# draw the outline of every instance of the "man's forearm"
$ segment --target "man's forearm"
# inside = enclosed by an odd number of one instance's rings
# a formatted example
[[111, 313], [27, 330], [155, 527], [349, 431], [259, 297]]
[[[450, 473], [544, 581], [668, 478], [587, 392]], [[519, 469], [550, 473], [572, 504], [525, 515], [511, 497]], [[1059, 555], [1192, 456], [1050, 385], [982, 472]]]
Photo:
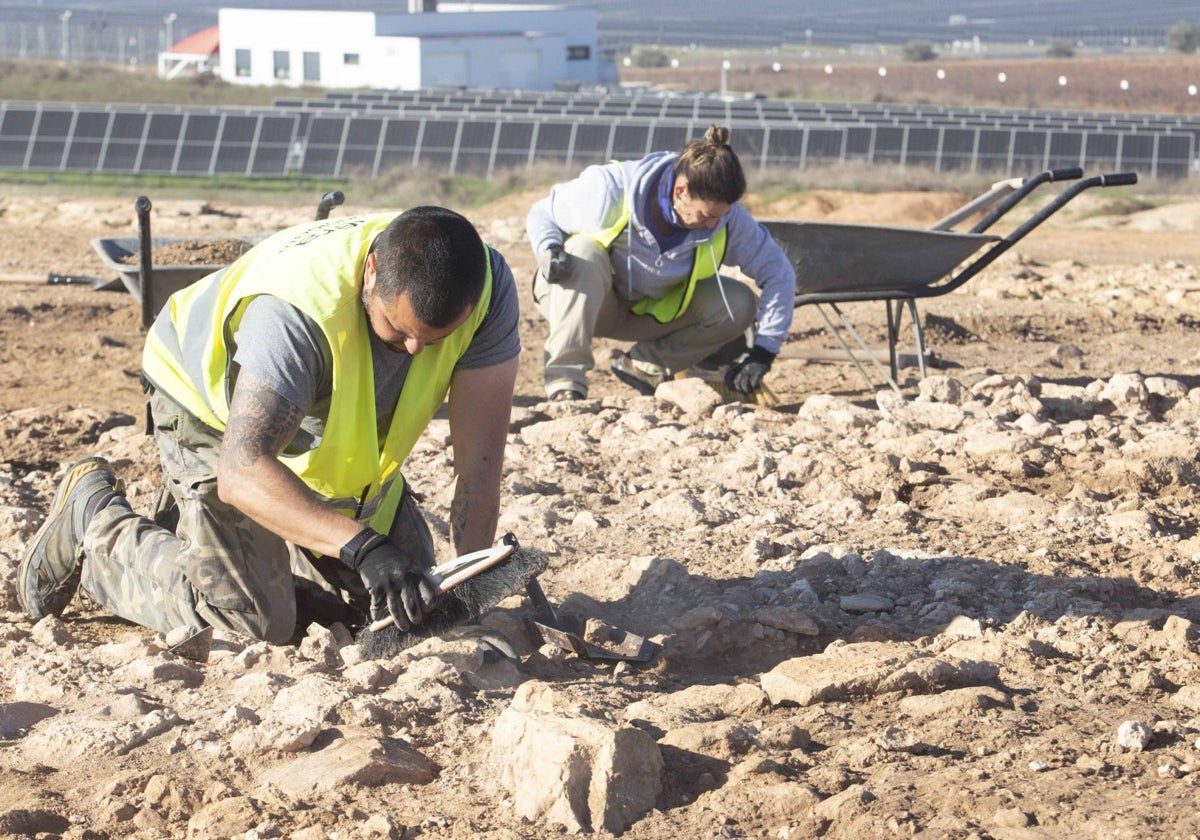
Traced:
[[450, 513], [451, 540], [457, 555], [488, 547], [494, 543], [499, 514], [499, 476], [481, 480], [458, 473]]
[[219, 469], [218, 480], [222, 500], [236, 507], [256, 522], [285, 540], [322, 554], [336, 557], [341, 546], [365, 526], [339, 513], [314, 493], [283, 465], [275, 461], [265, 459], [254, 465], [233, 465], [227, 459]]
[[278, 455], [295, 434], [303, 418], [303, 411], [243, 370], [235, 388], [217, 466], [219, 497], [285, 540], [323, 554], [336, 556], [341, 546], [363, 528], [362, 524], [341, 515], [310, 489], [278, 459]]
[[448, 412], [454, 451], [455, 491], [450, 513], [451, 540], [456, 552], [461, 554], [489, 547], [494, 541], [498, 520], [502, 473], [512, 396], [519, 359], [514, 357], [497, 365], [459, 371], [453, 376], [449, 397]]

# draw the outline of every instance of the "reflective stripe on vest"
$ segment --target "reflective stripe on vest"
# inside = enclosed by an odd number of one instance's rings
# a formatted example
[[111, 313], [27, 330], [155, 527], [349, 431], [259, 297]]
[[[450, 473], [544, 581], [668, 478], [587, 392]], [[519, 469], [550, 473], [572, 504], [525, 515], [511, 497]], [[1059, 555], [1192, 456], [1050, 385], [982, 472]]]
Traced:
[[[707, 242], [712, 268], [711, 272], [702, 264], [701, 247], [696, 249], [690, 278], [671, 287], [662, 298], [643, 298], [632, 305], [632, 311], [641, 315], [651, 315], [660, 323], [669, 323], [684, 314], [692, 299], [696, 285], [700, 280], [717, 275], [725, 252], [728, 231], [722, 225]], [[631, 216], [630, 194], [626, 193], [621, 214], [614, 225], [596, 233], [590, 234], [578, 234], [591, 239], [607, 250], [629, 223]]]
[[398, 214], [393, 213], [363, 217], [343, 217], [312, 222], [282, 231], [258, 244], [233, 264], [170, 296], [167, 317], [158, 319], [147, 338], [142, 364], [148, 380], [205, 423], [224, 432], [229, 412], [230, 339], [249, 299], [262, 293], [280, 297], [311, 317], [328, 341], [333, 361], [329, 413], [319, 445], [309, 452], [280, 458], [305, 484], [348, 516], [367, 521], [377, 530], [388, 532], [404, 485], [400, 467], [446, 395], [455, 364], [465, 352], [489, 308], [492, 284], [490, 251], [486, 253], [487, 274], [480, 299], [468, 319], [449, 336], [414, 356], [381, 447], [378, 435], [370, 335], [360, 298], [365, 262], [371, 243]]

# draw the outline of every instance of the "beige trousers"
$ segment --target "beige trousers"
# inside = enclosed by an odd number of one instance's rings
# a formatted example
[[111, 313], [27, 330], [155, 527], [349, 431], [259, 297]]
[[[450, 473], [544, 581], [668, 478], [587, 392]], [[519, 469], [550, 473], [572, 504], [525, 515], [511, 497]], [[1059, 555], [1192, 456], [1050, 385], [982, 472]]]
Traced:
[[587, 372], [595, 366], [592, 344], [595, 337], [634, 342], [629, 354], [635, 361], [652, 364], [672, 374], [685, 370], [745, 332], [754, 321], [758, 298], [749, 286], [734, 279], [711, 277], [698, 282], [688, 309], [679, 318], [664, 324], [650, 316], [632, 313], [630, 303], [619, 298], [613, 291], [613, 271], [608, 251], [586, 237], [572, 237], [565, 246], [573, 258], [571, 275], [565, 283], [551, 284], [538, 272], [534, 280], [533, 297], [535, 305], [549, 324], [549, 334], [544, 346], [544, 385], [548, 396], [565, 387], [587, 394]]

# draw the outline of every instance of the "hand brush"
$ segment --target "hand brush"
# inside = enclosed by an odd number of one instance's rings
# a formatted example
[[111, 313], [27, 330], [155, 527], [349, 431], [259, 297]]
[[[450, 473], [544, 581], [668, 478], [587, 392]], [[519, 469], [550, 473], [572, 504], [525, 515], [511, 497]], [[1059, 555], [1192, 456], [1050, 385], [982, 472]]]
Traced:
[[761, 383], [749, 392], [744, 392], [730, 387], [722, 380], [718, 382], [710, 382], [710, 384], [719, 394], [723, 403], [740, 402], [752, 403], [759, 406], [770, 408], [778, 406], [779, 400], [775, 393], [769, 388], [765, 382]]
[[723, 403], [741, 402], [752, 403], [759, 406], [771, 408], [776, 407], [779, 403], [779, 399], [764, 381], [749, 392], [740, 391], [727, 385], [725, 381], [726, 368], [722, 367], [714, 370], [702, 368], [692, 368], [692, 374], [704, 381], [718, 393]]
[[708, 383], [720, 396], [722, 403], [742, 402], [770, 408], [776, 407], [779, 403], [779, 399], [765, 383], [761, 383], [749, 392], [739, 391], [726, 384], [726, 376], [730, 366], [746, 355], [753, 346], [754, 337], [752, 329], [728, 342], [683, 374], [695, 376]]
[[528, 581], [544, 571], [547, 565], [547, 557], [544, 553], [522, 547], [512, 534], [508, 533], [493, 547], [461, 556], [427, 570], [424, 575], [439, 598], [425, 615], [423, 622], [405, 631], [398, 630], [389, 615], [360, 630], [357, 640], [365, 658], [387, 658], [425, 638], [442, 634], [457, 625], [475, 619], [508, 597], [524, 591]]

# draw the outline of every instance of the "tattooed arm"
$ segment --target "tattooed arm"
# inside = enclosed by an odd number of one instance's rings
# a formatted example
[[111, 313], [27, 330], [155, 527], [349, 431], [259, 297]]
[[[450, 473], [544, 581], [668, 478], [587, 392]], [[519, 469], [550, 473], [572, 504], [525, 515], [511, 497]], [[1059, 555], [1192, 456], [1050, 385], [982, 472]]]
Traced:
[[290, 470], [279, 461], [278, 456], [295, 435], [303, 418], [301, 410], [266, 387], [262, 382], [243, 370], [238, 377], [230, 406], [230, 412], [217, 467], [218, 491], [221, 500], [237, 508], [264, 527], [288, 541], [335, 558], [344, 544], [364, 526], [336, 512], [317, 496]]
[[487, 367], [455, 371], [451, 381], [448, 405], [448, 415], [454, 452], [455, 490], [450, 513], [451, 538], [456, 553], [461, 554], [490, 546], [494, 540], [499, 511], [500, 483], [514, 388], [519, 359], [514, 357], [505, 362]]

